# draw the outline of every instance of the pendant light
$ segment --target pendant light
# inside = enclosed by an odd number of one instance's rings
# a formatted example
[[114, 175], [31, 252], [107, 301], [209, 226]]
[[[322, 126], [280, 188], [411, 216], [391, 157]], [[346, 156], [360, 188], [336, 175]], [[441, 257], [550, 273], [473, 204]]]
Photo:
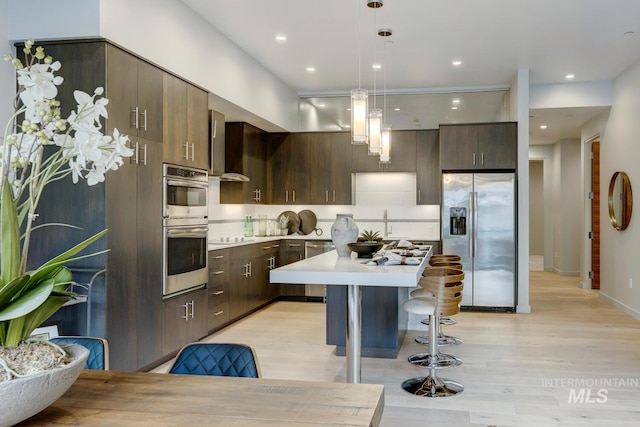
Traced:
[[[351, 90], [351, 136], [353, 145], [362, 145], [367, 144], [368, 138], [368, 94], [367, 90], [361, 88], [361, 53], [360, 20], [360, 8], [358, 5], [358, 27], [357, 25], [358, 37], [358, 89]], [[358, 4], [360, 0], [355, 0]]]
[[379, 155], [381, 148], [381, 136], [382, 114], [382, 110], [377, 107], [377, 98], [376, 94], [377, 84], [377, 73], [380, 67], [380, 66], [377, 62], [377, 52], [375, 40], [375, 31], [377, 27], [377, 9], [382, 6], [382, 1], [368, 1], [367, 6], [374, 9], [374, 41], [373, 45], [374, 49], [374, 62], [373, 66], [374, 80], [374, 93], [373, 91], [374, 107], [369, 112], [369, 144], [368, 155]]
[[[386, 64], [386, 44], [392, 42], [385, 42], [383, 52], [383, 87], [384, 85], [383, 94], [383, 108], [384, 114], [383, 123], [381, 126], [381, 138], [380, 163], [384, 164], [388, 164], [391, 162], [390, 158], [391, 140], [391, 124], [388, 123], [386, 119]], [[380, 29], [379, 34], [382, 32], [386, 33], [385, 37], [391, 35], [392, 31], [389, 29]]]

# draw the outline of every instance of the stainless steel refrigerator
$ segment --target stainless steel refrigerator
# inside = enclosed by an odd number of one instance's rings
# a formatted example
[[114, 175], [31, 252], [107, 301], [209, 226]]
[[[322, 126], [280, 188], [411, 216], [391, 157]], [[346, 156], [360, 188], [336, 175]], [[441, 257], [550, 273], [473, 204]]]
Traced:
[[490, 173], [443, 173], [442, 214], [442, 253], [460, 255], [465, 275], [461, 306], [483, 309], [515, 310], [516, 295], [516, 186], [514, 173]]

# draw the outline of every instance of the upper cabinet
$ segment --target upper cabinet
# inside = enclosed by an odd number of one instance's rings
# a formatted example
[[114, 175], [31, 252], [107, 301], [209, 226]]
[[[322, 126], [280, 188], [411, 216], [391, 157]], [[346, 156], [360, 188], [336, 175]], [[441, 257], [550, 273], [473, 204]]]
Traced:
[[163, 71], [144, 61], [112, 45], [107, 44], [106, 53], [106, 83], [109, 100], [109, 118], [107, 124], [109, 130], [116, 128], [122, 133], [127, 134], [131, 137], [140, 137], [148, 140], [162, 142], [163, 133], [163, 91]]
[[504, 122], [502, 123], [490, 123], [459, 125], [440, 125], [440, 157], [442, 170], [475, 170], [502, 169], [515, 170], [517, 166], [517, 122]]
[[352, 145], [352, 154], [351, 171], [355, 173], [360, 172], [416, 172], [416, 131], [408, 130], [404, 131], [392, 131], [391, 136], [390, 163], [386, 164], [380, 164], [378, 155], [369, 155], [367, 145]]
[[441, 183], [441, 175], [439, 149], [439, 131], [437, 130], [429, 130], [417, 131], [417, 140], [416, 159], [417, 163], [416, 174], [417, 189], [416, 200], [416, 204], [421, 205], [437, 205], [441, 203], [440, 193]]
[[351, 204], [351, 156], [352, 152], [349, 133], [342, 132], [276, 134], [270, 138], [268, 179], [270, 190], [270, 204]]
[[165, 162], [204, 169], [209, 169], [209, 159], [208, 100], [206, 92], [168, 73], [163, 74], [163, 125], [164, 147], [163, 157]]
[[[270, 204], [299, 204], [308, 203], [311, 177], [308, 171], [311, 164], [307, 161], [310, 157], [311, 139], [310, 133], [296, 133], [292, 134], [270, 134], [269, 145], [268, 179], [270, 191]], [[318, 159], [314, 162], [318, 164]]]
[[266, 174], [267, 164], [267, 140], [265, 132], [247, 123], [231, 122], [225, 124], [225, 168], [227, 173], [239, 173], [249, 177], [250, 182], [221, 181], [220, 186], [220, 203], [258, 204], [267, 202], [267, 179]]

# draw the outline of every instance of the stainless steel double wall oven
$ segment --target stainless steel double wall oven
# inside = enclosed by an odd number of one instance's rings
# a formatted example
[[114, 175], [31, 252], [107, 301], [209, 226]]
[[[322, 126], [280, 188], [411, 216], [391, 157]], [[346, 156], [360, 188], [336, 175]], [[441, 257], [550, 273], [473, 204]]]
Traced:
[[163, 296], [167, 297], [206, 286], [208, 280], [207, 259], [208, 201], [208, 171], [164, 163], [163, 176], [163, 206]]

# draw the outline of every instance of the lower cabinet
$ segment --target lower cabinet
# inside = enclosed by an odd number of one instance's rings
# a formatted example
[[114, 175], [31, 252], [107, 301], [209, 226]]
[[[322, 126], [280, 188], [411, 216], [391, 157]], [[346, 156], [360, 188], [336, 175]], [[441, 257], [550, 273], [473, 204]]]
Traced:
[[208, 330], [207, 326], [208, 318], [208, 300], [207, 289], [200, 289], [165, 300], [163, 304], [163, 340], [162, 344], [163, 354], [167, 355], [178, 350], [187, 343], [199, 340], [207, 334]]
[[229, 249], [222, 249], [209, 252], [208, 257], [209, 278], [208, 283], [208, 331], [211, 332], [226, 324], [230, 319], [229, 312]]
[[278, 253], [281, 244], [277, 241], [272, 241], [237, 247], [229, 248], [229, 260], [228, 306], [229, 320], [233, 320], [244, 316], [278, 297], [279, 293], [279, 287], [269, 283], [269, 271], [278, 265]]
[[[280, 265], [285, 265], [305, 259], [305, 240], [282, 240], [280, 243]], [[305, 300], [305, 286], [300, 284], [280, 284], [280, 294], [284, 299], [293, 300]]]

